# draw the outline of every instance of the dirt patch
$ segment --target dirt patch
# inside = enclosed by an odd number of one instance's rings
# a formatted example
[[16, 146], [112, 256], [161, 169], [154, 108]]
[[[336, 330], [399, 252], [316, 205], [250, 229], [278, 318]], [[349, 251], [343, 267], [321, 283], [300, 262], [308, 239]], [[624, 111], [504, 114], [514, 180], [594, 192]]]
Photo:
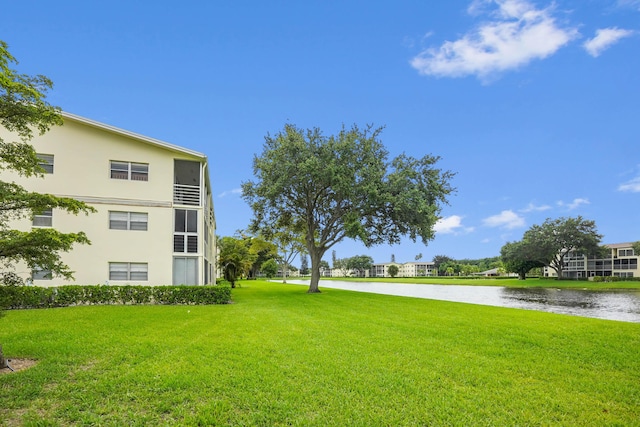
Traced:
[[7, 359], [8, 364], [12, 369], [6, 368], [0, 369], [0, 375], [14, 372], [18, 372], [32, 367], [38, 363], [38, 361], [34, 359], [28, 359], [15, 358], [11, 359]]

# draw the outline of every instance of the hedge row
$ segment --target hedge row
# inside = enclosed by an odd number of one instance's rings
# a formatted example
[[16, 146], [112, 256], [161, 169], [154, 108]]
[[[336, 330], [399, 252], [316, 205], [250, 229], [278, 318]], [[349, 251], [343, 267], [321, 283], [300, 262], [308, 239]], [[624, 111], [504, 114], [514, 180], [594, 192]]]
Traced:
[[225, 285], [205, 286], [133, 286], [129, 285], [121, 286], [95, 285], [86, 286], [69, 285], [57, 287], [16, 286], [0, 286], [0, 307], [7, 309], [21, 309], [63, 307], [77, 305], [149, 304], [170, 305], [191, 305], [224, 304], [229, 303], [231, 299], [231, 288]]
[[640, 277], [629, 277], [607, 276], [595, 276], [590, 279], [594, 282], [609, 282], [630, 281], [640, 281]]

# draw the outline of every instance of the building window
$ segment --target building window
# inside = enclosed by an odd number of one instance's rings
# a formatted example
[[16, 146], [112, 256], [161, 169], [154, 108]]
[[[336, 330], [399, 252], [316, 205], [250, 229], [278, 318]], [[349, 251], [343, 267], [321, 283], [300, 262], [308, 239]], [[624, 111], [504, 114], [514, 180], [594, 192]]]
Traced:
[[194, 257], [174, 257], [173, 264], [173, 285], [198, 285], [198, 259]]
[[109, 262], [109, 280], [122, 281], [126, 280], [131, 281], [148, 281], [148, 263], [129, 263]]
[[148, 181], [148, 164], [117, 161], [110, 161], [110, 177], [113, 179], [117, 179], [141, 181]]
[[148, 213], [109, 211], [109, 229], [124, 230], [147, 231], [148, 227]]
[[198, 253], [198, 240], [197, 211], [195, 210], [176, 209], [175, 212], [174, 235], [174, 252], [189, 253]]
[[35, 214], [34, 213], [32, 225], [36, 227], [52, 227], [52, 209], [45, 209], [39, 213]]
[[618, 251], [618, 255], [621, 256], [634, 256], [634, 250], [632, 249], [621, 249]]
[[39, 160], [39, 166], [43, 169], [45, 174], [53, 174], [54, 166], [54, 155], [44, 154], [37, 153], [36, 155]]
[[50, 270], [41, 269], [39, 268], [35, 268], [32, 272], [32, 280], [52, 280], [52, 274]]

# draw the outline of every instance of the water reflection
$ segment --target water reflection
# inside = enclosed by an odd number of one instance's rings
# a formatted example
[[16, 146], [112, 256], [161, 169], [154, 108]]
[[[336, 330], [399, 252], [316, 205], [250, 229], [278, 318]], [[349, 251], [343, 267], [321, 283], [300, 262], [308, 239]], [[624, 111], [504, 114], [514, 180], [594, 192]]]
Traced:
[[[402, 296], [423, 298], [504, 307], [534, 310], [596, 318], [640, 323], [640, 291], [633, 290], [617, 291], [595, 291], [575, 289], [529, 288], [510, 288], [487, 286], [427, 285], [369, 282], [329, 281], [320, 280], [320, 287]], [[308, 284], [308, 281], [294, 281], [289, 283]]]
[[512, 288], [500, 288], [503, 296], [509, 307], [529, 309], [613, 320], [619, 320], [631, 322], [640, 322], [640, 291], [614, 291], [597, 291], [570, 289], [528, 288], [522, 289]]

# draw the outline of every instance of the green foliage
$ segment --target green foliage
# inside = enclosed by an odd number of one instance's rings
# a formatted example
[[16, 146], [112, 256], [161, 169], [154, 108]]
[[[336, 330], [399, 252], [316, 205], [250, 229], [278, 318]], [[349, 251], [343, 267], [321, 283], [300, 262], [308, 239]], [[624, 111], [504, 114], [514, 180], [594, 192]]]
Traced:
[[306, 254], [302, 254], [301, 257], [301, 263], [300, 274], [304, 276], [308, 275], [309, 273], [309, 271], [308, 258]]
[[243, 236], [242, 237], [250, 253], [253, 260], [248, 272], [248, 277], [254, 278], [257, 277], [258, 272], [265, 261], [276, 258], [278, 254], [276, 245], [260, 237], [254, 236]]
[[219, 264], [223, 271], [224, 278], [231, 283], [232, 288], [235, 288], [235, 284], [237, 280], [248, 273], [258, 256], [256, 253], [250, 250], [250, 243], [248, 239], [229, 237], [222, 237], [218, 243], [220, 251], [219, 258]]
[[449, 183], [453, 176], [451, 172], [439, 170], [434, 166], [440, 158], [427, 155], [419, 160], [402, 154], [388, 163], [388, 153], [379, 140], [382, 129], [369, 126], [363, 130], [354, 125], [351, 129], [342, 128], [338, 135], [325, 137], [319, 129], [303, 130], [289, 124], [274, 137], [267, 135], [262, 154], [254, 158], [254, 173], [256, 181], [243, 182], [243, 196], [254, 210], [253, 229], [270, 228], [274, 225], [300, 231], [305, 237], [306, 248], [311, 260], [312, 276], [308, 292], [318, 292], [319, 269], [320, 261], [327, 250], [345, 238], [359, 239], [367, 246], [384, 243], [399, 243], [402, 236], [407, 236], [415, 241], [419, 236], [425, 244], [434, 237], [433, 227], [443, 204], [447, 203], [447, 197], [453, 190]]
[[263, 275], [269, 278], [275, 277], [278, 271], [278, 266], [277, 262], [273, 259], [270, 259], [264, 262], [263, 262], [260, 269]]
[[387, 270], [388, 274], [393, 278], [395, 278], [397, 275], [399, 271], [399, 268], [395, 265], [390, 265]]
[[31, 176], [42, 172], [33, 148], [27, 143], [34, 135], [34, 130], [43, 135], [52, 126], [62, 124], [62, 119], [59, 113], [60, 109], [46, 102], [46, 94], [53, 86], [52, 82], [46, 77], [41, 75], [31, 76], [20, 74], [11, 68], [12, 63], [17, 64], [16, 59], [9, 53], [7, 44], [0, 40], [0, 126], [17, 135], [21, 141], [5, 141], [0, 138], [0, 169], [12, 169], [26, 176]]
[[600, 241], [602, 237], [597, 231], [595, 222], [578, 217], [574, 218], [547, 219], [543, 224], [533, 226], [523, 235], [523, 240], [528, 248], [527, 252], [533, 259], [550, 267], [556, 271], [558, 278], [562, 278], [565, 254], [573, 250], [588, 254], [598, 253]]
[[[36, 229], [26, 232], [9, 229], [9, 221], [29, 217], [48, 209], [58, 209], [74, 214], [95, 212], [94, 209], [77, 200], [30, 192], [15, 183], [0, 181], [0, 268], [11, 269], [17, 262], [24, 261], [30, 269], [41, 268], [68, 279], [72, 278], [72, 271], [60, 260], [59, 252], [68, 252], [74, 244], [90, 244], [85, 234], [81, 232], [67, 234], [51, 229]], [[28, 142], [34, 135], [34, 131], [41, 135], [54, 126], [63, 124], [59, 108], [52, 106], [45, 101], [47, 91], [52, 88], [52, 82], [44, 76], [30, 76], [17, 73], [10, 66], [18, 61], [9, 53], [7, 44], [0, 40], [0, 126], [9, 131], [15, 140], [7, 140], [0, 138], [0, 170], [12, 170], [23, 176], [43, 177], [43, 173], [34, 149]]]
[[6, 286], [0, 287], [0, 307], [11, 309], [22, 309], [64, 307], [78, 305], [107, 305], [120, 304], [129, 305], [162, 304], [167, 305], [180, 304], [184, 305], [195, 304], [226, 304], [231, 300], [230, 287], [225, 285], [205, 286], [133, 286], [129, 285], [121, 286], [95, 285], [82, 286], [74, 285], [69, 285], [58, 287], [14, 286]]
[[0, 230], [0, 258], [5, 265], [11, 265], [21, 260], [25, 262], [30, 269], [42, 268], [69, 279], [73, 272], [60, 259], [59, 252], [69, 252], [75, 243], [90, 244], [89, 240], [83, 232], [75, 233], [62, 233], [58, 230], [47, 228], [36, 228], [28, 232], [15, 230]]
[[366, 271], [370, 270], [373, 264], [373, 258], [367, 255], [358, 255], [345, 259], [344, 262], [345, 268], [356, 271], [360, 277], [364, 277]]
[[543, 267], [545, 264], [539, 261], [535, 258], [536, 252], [532, 246], [532, 245], [524, 241], [519, 242], [507, 242], [501, 249], [501, 256], [504, 268], [508, 272], [517, 273], [521, 280], [525, 280], [528, 272], [535, 268]]

